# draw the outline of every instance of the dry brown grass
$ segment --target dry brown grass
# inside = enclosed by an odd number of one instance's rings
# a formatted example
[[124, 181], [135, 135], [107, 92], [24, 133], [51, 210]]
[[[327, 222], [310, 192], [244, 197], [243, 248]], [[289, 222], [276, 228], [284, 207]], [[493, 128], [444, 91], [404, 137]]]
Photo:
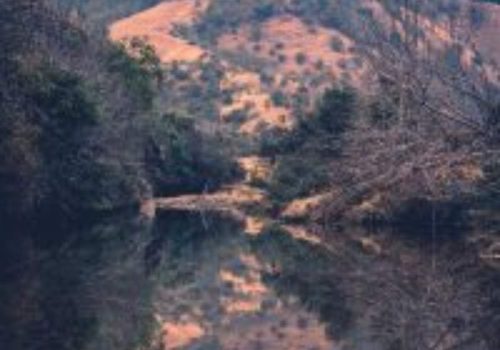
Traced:
[[114, 41], [126, 41], [135, 37], [143, 38], [154, 47], [161, 61], [165, 63], [170, 63], [176, 61], [188, 61], [190, 62], [200, 60], [206, 53], [203, 49], [181, 38], [176, 37], [171, 33], [176, 25], [190, 25], [205, 9], [209, 2], [205, 0], [201, 1], [189, 0], [174, 0], [176, 1], [165, 2], [144, 11], [118, 21], [112, 24], [109, 29], [109, 37]]
[[284, 129], [291, 129], [293, 122], [290, 109], [273, 105], [270, 94], [262, 86], [259, 74], [241, 69], [233, 69], [226, 70], [225, 76], [221, 83], [221, 89], [226, 90], [233, 91], [231, 104], [221, 106], [220, 113], [222, 120], [229, 120], [231, 115], [238, 111], [244, 111], [248, 114], [248, 118], [242, 123], [239, 130], [244, 134], [254, 135], [259, 133], [263, 129], [273, 127]]
[[[281, 91], [290, 98], [304, 86], [304, 77], [322, 76], [322, 83], [308, 85], [311, 102], [336, 79], [349, 75], [350, 83], [356, 86], [360, 86], [362, 78], [366, 73], [365, 64], [357, 68], [345, 68], [357, 55], [353, 53], [354, 42], [342, 33], [317, 26], [309, 26], [297, 17], [285, 15], [275, 17], [264, 23], [260, 29], [262, 33], [262, 39], [258, 42], [252, 41], [252, 29], [245, 24], [235, 34], [225, 34], [219, 38], [217, 46], [223, 52], [229, 52], [237, 54], [245, 54], [263, 61], [273, 66], [273, 80], [269, 86], [264, 86], [258, 73], [239, 68], [228, 71], [221, 87], [234, 91], [232, 104], [221, 107], [221, 118], [226, 121], [235, 111], [246, 111], [248, 118], [241, 124], [240, 131], [245, 134], [255, 135], [268, 128], [291, 129], [295, 123], [290, 107], [277, 106], [272, 103], [271, 90]], [[331, 41], [335, 37], [343, 43], [343, 49], [339, 52], [332, 50]], [[302, 64], [297, 61], [297, 55], [305, 54], [305, 60]], [[312, 104], [303, 108], [312, 108]]]
[[183, 348], [191, 344], [198, 339], [202, 337], [205, 333], [204, 329], [198, 324], [194, 322], [176, 323], [166, 322], [162, 327], [163, 338], [162, 341], [163, 342], [162, 347], [163, 350], [171, 350], [176, 349]]
[[[256, 57], [276, 63], [276, 73], [298, 75], [307, 74], [317, 71], [317, 64], [320, 60], [325, 68], [325, 72], [333, 77], [339, 77], [343, 74], [342, 63], [356, 57], [352, 52], [354, 44], [352, 40], [342, 33], [319, 26], [309, 26], [298, 18], [290, 15], [273, 17], [261, 26], [262, 38], [259, 42], [252, 41], [250, 26], [243, 26], [234, 34], [227, 34], [220, 37], [218, 41], [218, 47], [222, 50], [237, 52], [243, 50]], [[336, 37], [344, 43], [344, 52], [337, 52], [332, 49], [330, 44], [332, 37]], [[350, 70], [355, 85], [364, 73], [364, 68]], [[302, 65], [295, 60], [298, 54], [304, 54], [306, 59]], [[279, 62], [279, 55], [287, 59], [283, 62]], [[259, 49], [255, 51], [255, 45], [260, 45]]]
[[245, 182], [260, 181], [264, 181], [270, 178], [272, 171], [272, 166], [268, 159], [257, 156], [238, 157], [238, 163], [246, 175]]

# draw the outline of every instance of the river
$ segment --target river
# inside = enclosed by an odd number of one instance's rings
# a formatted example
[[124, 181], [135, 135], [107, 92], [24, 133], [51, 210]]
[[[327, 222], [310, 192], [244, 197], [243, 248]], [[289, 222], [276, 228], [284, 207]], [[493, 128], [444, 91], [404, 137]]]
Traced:
[[500, 349], [500, 275], [498, 267], [481, 259], [481, 233], [471, 232], [451, 238], [429, 240], [390, 230], [370, 231], [357, 227], [310, 228], [274, 226], [260, 234], [246, 233], [243, 225], [235, 219], [217, 214], [177, 212], [160, 212], [154, 220], [127, 213], [116, 215], [60, 233], [54, 232], [54, 237], [67, 237], [50, 244], [37, 242], [37, 232], [26, 235], [14, 234], [1, 246], [2, 266], [0, 273], [0, 348], [7, 350], [50, 350], [231, 349], [343, 349], [369, 350], [424, 349]]

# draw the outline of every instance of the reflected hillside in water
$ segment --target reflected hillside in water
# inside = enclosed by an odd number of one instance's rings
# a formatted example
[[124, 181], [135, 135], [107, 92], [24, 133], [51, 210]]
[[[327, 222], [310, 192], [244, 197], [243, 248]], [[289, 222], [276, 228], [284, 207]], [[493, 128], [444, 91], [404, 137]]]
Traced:
[[488, 267], [480, 260], [475, 246], [465, 241], [440, 242], [433, 247], [429, 242], [407, 238], [397, 240], [393, 232], [368, 233], [363, 230], [352, 228], [329, 234], [321, 246], [291, 239], [284, 231], [276, 231], [261, 237], [259, 245], [263, 251], [262, 256], [272, 256], [271, 252], [282, 251], [285, 255], [276, 255], [273, 262], [279, 266], [279, 272], [268, 277], [276, 290], [283, 295], [296, 295], [306, 307], [316, 313], [326, 325], [330, 336], [346, 340], [343, 349], [494, 349], [498, 347], [498, 272]]
[[113, 217], [76, 230], [66, 243], [41, 246], [29, 235], [13, 235], [2, 247], [3, 253], [0, 294], [7, 302], [1, 305], [0, 345], [2, 349], [83, 349], [87, 350], [142, 349], [405, 349], [499, 349], [500, 280], [497, 267], [480, 259], [482, 245], [479, 233], [469, 232], [456, 239], [431, 242], [413, 239], [411, 234], [385, 231], [372, 232], [352, 227], [329, 229], [272, 226], [257, 234], [244, 232], [244, 224], [223, 216], [167, 212], [150, 221], [127, 214]]

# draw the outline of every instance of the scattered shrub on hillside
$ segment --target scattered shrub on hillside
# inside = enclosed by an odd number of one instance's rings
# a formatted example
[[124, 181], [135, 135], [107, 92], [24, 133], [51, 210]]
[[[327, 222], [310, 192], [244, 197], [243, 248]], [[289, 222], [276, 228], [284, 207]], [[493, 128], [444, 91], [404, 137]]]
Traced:
[[316, 70], [321, 71], [324, 67], [324, 61], [320, 59], [318, 59], [315, 63], [314, 65]]
[[300, 52], [295, 55], [295, 60], [298, 65], [304, 65], [307, 61], [307, 55], [302, 52]]
[[268, 86], [272, 86], [274, 84], [275, 76], [267, 72], [263, 71], [259, 74], [259, 78], [262, 83]]
[[337, 37], [338, 36], [333, 36], [330, 41], [330, 46], [332, 50], [332, 51], [336, 52], [340, 52], [339, 53], [344, 51], [344, 44], [343, 40]]
[[274, 46], [276, 50], [283, 50], [285, 48], [285, 44], [282, 42], [277, 42]]
[[281, 107], [286, 106], [287, 102], [287, 96], [281, 90], [277, 90], [272, 93], [271, 98], [272, 101], [275, 106], [279, 106]]
[[315, 118], [323, 130], [336, 135], [340, 135], [346, 131], [351, 124], [355, 112], [356, 102], [356, 96], [354, 91], [350, 88], [342, 88], [338, 89], [330, 89], [325, 92], [319, 102], [315, 112]]

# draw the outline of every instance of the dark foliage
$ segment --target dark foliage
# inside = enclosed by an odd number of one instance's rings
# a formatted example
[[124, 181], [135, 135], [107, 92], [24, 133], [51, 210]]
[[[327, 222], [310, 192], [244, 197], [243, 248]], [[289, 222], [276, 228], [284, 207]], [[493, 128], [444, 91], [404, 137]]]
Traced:
[[0, 83], [0, 150], [4, 156], [0, 160], [0, 211], [2, 216], [22, 220], [38, 218], [61, 221], [74, 220], [91, 212], [107, 211], [134, 205], [154, 192], [159, 194], [201, 190], [207, 186], [214, 187], [234, 174], [234, 167], [221, 152], [222, 147], [200, 133], [192, 123], [172, 115], [163, 117], [155, 109], [154, 102], [162, 75], [158, 59], [150, 46], [139, 40], [131, 41], [132, 57], [121, 46], [115, 47], [98, 37], [90, 39], [86, 33], [70, 24], [38, 2], [1, 0], [0, 4], [1, 22], [0, 46], [5, 49], [0, 53], [2, 79]]
[[343, 135], [352, 125], [356, 112], [356, 92], [348, 88], [333, 88], [326, 91], [319, 101], [313, 113], [303, 118], [291, 133], [284, 135], [271, 134], [263, 137], [260, 151], [267, 155], [280, 155], [275, 157], [276, 161], [275, 170], [268, 184], [268, 188], [273, 198], [280, 203], [321, 192], [329, 186], [332, 160], [341, 155], [343, 139]]
[[448, 239], [459, 239], [468, 228], [468, 217], [465, 203], [461, 201], [451, 201], [443, 202], [433, 201], [423, 198], [413, 198], [400, 205], [393, 213], [391, 217], [392, 222], [401, 232], [405, 233], [410, 237], [417, 240], [421, 240], [427, 243], [431, 241], [435, 241], [442, 242]]

